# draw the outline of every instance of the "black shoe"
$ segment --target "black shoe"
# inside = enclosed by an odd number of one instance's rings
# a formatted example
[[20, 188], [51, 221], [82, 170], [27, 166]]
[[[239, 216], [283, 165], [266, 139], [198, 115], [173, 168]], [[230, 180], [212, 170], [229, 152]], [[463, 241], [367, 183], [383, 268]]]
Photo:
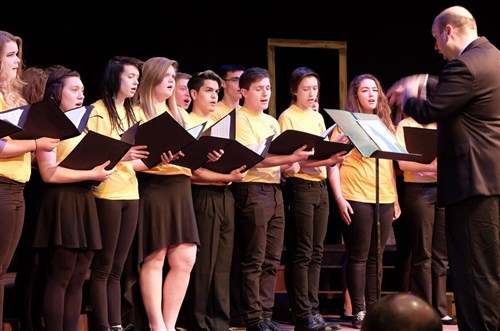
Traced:
[[246, 327], [246, 331], [274, 331], [268, 326], [269, 325], [262, 320], [257, 323], [258, 324], [252, 325], [247, 325]]
[[328, 331], [336, 330], [340, 330], [342, 327], [338, 324], [331, 322], [326, 322], [324, 318], [322, 317], [320, 313], [314, 313], [312, 316], [317, 323], [323, 326], [323, 330]]
[[122, 330], [127, 331], [138, 331], [138, 329], [131, 323], [129, 324]]
[[343, 320], [347, 321], [351, 321], [355, 318], [354, 317], [353, 315], [346, 315], [346, 314], [344, 310], [342, 310], [342, 312], [340, 314], [340, 319]]
[[457, 320], [455, 318], [451, 318], [449, 316], [445, 316], [449, 318], [444, 319], [441, 319], [441, 323], [444, 325], [457, 325]]
[[308, 315], [300, 320], [300, 321], [296, 323], [294, 330], [297, 331], [323, 331], [325, 330], [325, 326], [317, 322], [313, 316], [312, 315]]
[[287, 331], [284, 329], [279, 327], [271, 318], [267, 317], [265, 317], [262, 323], [266, 325], [272, 331]]
[[359, 312], [353, 316], [352, 324], [352, 328], [359, 329], [361, 329], [361, 326], [365, 316], [365, 312], [363, 311], [361, 311]]

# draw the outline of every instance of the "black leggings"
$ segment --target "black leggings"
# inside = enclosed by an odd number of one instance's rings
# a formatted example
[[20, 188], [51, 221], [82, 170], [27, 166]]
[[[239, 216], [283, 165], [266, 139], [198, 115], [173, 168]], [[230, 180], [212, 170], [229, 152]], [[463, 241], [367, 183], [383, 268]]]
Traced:
[[[375, 204], [349, 201], [354, 212], [351, 216], [352, 221], [350, 225], [343, 224], [345, 239], [348, 255], [346, 274], [347, 287], [351, 298], [353, 315], [365, 309], [365, 302], [368, 309], [377, 299], [378, 280], [377, 273], [377, 238], [376, 211]], [[381, 252], [383, 252], [391, 229], [394, 210], [394, 204], [379, 204], [379, 211], [381, 230]]]
[[82, 288], [93, 257], [93, 252], [86, 250], [68, 249], [57, 246], [54, 250], [49, 262], [49, 270], [43, 303], [43, 309], [46, 328], [47, 331], [77, 331], [82, 304]]
[[121, 288], [120, 281], [126, 259], [132, 243], [137, 226], [138, 216], [139, 200], [116, 200], [96, 199], [96, 203], [99, 216], [103, 249], [96, 252], [92, 265], [92, 272], [90, 280], [90, 292], [92, 307], [96, 330], [109, 328], [110, 326], [121, 325]]
[[3, 319], [4, 287], [4, 283], [3, 278], [8, 269], [19, 241], [24, 221], [25, 206], [25, 202], [23, 194], [24, 185], [0, 176], [0, 330]]

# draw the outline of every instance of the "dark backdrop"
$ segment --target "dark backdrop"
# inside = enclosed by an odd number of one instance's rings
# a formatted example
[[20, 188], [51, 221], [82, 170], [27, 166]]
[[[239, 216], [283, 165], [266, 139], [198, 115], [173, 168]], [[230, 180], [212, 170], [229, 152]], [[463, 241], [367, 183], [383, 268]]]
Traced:
[[[65, 3], [54, 1], [39, 1], [32, 4], [19, 1], [9, 1], [1, 6], [0, 28], [22, 37], [25, 43], [24, 54], [26, 65], [47, 66], [53, 64], [60, 64], [80, 72], [86, 89], [86, 104], [98, 99], [97, 88], [100, 74], [107, 60], [114, 55], [134, 56], [144, 60], [153, 56], [164, 56], [179, 61], [181, 70], [191, 73], [207, 69], [215, 69], [224, 62], [239, 62], [247, 66], [267, 66], [267, 38], [306, 39], [340, 41], [347, 41], [348, 82], [355, 75], [368, 72], [375, 74], [386, 88], [402, 76], [419, 72], [438, 73], [445, 60], [434, 50], [434, 42], [430, 32], [433, 18], [443, 9], [451, 5], [460, 4], [468, 8], [478, 21], [479, 33], [500, 47], [497, 9], [493, 9], [493, 2], [473, 1], [434, 1], [428, 4], [423, 1], [402, 1], [397, 6], [381, 1], [365, 3], [357, 1], [296, 1], [278, 2], [257, 0], [237, 1], [149, 1], [118, 1], [73, 1]], [[324, 54], [320, 55], [297, 50], [280, 57], [277, 51], [277, 75], [284, 78], [274, 88], [277, 98], [278, 112], [288, 105], [289, 100], [287, 76], [295, 66], [306, 65], [313, 67], [322, 77], [321, 107], [338, 108], [338, 86], [329, 86], [330, 82], [338, 79], [332, 69], [338, 66], [335, 54], [330, 58]]]
[[[256, 66], [267, 67], [267, 39], [272, 38], [347, 41], [347, 66], [348, 82], [353, 76], [363, 73], [372, 73], [380, 79], [385, 89], [402, 76], [421, 72], [438, 73], [445, 61], [434, 49], [434, 41], [430, 32], [433, 19], [441, 10], [453, 5], [462, 5], [470, 10], [478, 22], [479, 33], [500, 47], [500, 33], [495, 1], [383, 1], [362, 2], [358, 1], [304, 0], [274, 1], [270, 0], [220, 1], [188, 0], [150, 1], [76, 1], [7, 1], [0, 6], [0, 28], [22, 37], [25, 44], [23, 55], [27, 66], [60, 64], [80, 72], [86, 89], [86, 105], [98, 99], [97, 88], [101, 72], [109, 58], [116, 55], [134, 56], [144, 60], [154, 56], [164, 56], [179, 61], [181, 71], [192, 73], [207, 69], [216, 69], [224, 62], [239, 62], [247, 67]], [[284, 110], [289, 103], [288, 76], [295, 67], [305, 65], [311, 67], [321, 75], [321, 107], [338, 108], [338, 71], [338, 59], [336, 51], [312, 52], [301, 49], [276, 49], [277, 83], [273, 90], [277, 98], [277, 112]], [[333, 226], [329, 228], [328, 242], [340, 242], [339, 227]], [[329, 126], [329, 117], [324, 116]]]

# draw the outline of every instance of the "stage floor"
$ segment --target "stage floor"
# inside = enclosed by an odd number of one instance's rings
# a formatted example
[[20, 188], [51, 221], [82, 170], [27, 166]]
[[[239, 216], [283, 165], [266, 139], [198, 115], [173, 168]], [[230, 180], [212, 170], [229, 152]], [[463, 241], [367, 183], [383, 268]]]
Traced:
[[[341, 331], [342, 330], [348, 331], [353, 330], [358, 330], [351, 327], [351, 322], [343, 320], [340, 319], [339, 316], [332, 315], [332, 316], [328, 315], [324, 315], [325, 320], [329, 322], [334, 322], [340, 324], [342, 327]], [[457, 325], [443, 325], [443, 331], [458, 331], [458, 329]], [[294, 330], [294, 326], [292, 324], [286, 323], [277, 323], [279, 326], [286, 330]], [[243, 328], [239, 328], [235, 327], [230, 330], [235, 331], [243, 331], [247, 329]]]

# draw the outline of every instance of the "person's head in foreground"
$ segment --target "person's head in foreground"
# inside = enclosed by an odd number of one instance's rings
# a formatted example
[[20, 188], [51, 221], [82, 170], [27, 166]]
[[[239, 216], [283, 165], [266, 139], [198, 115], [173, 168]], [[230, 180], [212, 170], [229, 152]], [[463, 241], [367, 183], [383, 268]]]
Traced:
[[442, 324], [439, 316], [432, 306], [417, 296], [409, 293], [397, 293], [384, 296], [375, 303], [367, 313], [363, 321], [361, 331], [442, 331]]

